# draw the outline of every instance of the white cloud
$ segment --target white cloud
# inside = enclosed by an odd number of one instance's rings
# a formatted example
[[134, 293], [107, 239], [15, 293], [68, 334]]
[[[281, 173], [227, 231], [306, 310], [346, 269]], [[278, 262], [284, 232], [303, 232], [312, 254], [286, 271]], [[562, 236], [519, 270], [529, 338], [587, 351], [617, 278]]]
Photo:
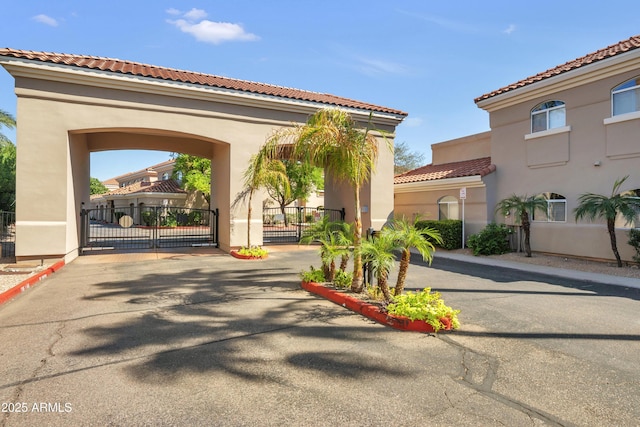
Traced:
[[176, 15], [180, 15], [183, 13], [179, 10], [174, 8], [170, 8], [166, 10], [166, 14], [167, 13], [171, 15], [178, 16]]
[[199, 41], [215, 44], [219, 44], [229, 41], [250, 41], [259, 40], [259, 37], [254, 34], [246, 32], [243, 27], [239, 24], [224, 22], [215, 22], [204, 19], [207, 15], [206, 11], [194, 8], [184, 14], [176, 9], [168, 9], [166, 12], [173, 15], [180, 15], [185, 19], [167, 20], [167, 22], [175, 26], [185, 33], [193, 35]]
[[402, 124], [406, 126], [407, 127], [417, 127], [421, 126], [424, 122], [425, 121], [421, 118], [417, 117], [407, 117], [407, 118], [403, 120]]
[[182, 16], [185, 18], [190, 21], [197, 21], [205, 18], [208, 16], [207, 12], [201, 9], [192, 8], [189, 12], [187, 12]]
[[37, 22], [54, 27], [58, 27], [58, 21], [55, 19], [44, 14], [40, 14], [35, 16], [31, 18]]
[[508, 34], [508, 35], [513, 33], [516, 29], [516, 26], [514, 24], [510, 24], [508, 28], [503, 31], [503, 33]]
[[405, 66], [393, 62], [376, 59], [364, 58], [360, 57], [358, 60], [360, 64], [358, 66], [359, 70], [365, 74], [373, 76], [373, 75], [388, 74], [403, 74], [407, 71]]

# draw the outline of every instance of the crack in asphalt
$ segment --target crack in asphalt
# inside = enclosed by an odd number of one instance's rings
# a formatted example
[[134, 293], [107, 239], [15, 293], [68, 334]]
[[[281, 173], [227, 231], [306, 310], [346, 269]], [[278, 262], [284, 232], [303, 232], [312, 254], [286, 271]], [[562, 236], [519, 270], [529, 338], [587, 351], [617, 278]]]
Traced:
[[[38, 377], [40, 373], [46, 366], [50, 358], [55, 357], [54, 349], [55, 345], [63, 339], [63, 331], [66, 326], [66, 322], [60, 322], [60, 323], [56, 330], [52, 333], [50, 343], [46, 350], [46, 355], [40, 360], [40, 364], [36, 367], [28, 378], [20, 382], [14, 384], [16, 387], [12, 395], [11, 402], [16, 403], [20, 402], [24, 389], [25, 385], [32, 382]], [[12, 411], [2, 412], [2, 418], [0, 418], [0, 427], [5, 427], [12, 413]]]
[[560, 427], [574, 427], [575, 425], [566, 421], [561, 420], [553, 415], [499, 393], [493, 390], [493, 385], [497, 378], [500, 362], [498, 358], [478, 352], [456, 341], [449, 336], [438, 334], [437, 337], [442, 341], [456, 348], [460, 353], [460, 364], [461, 374], [455, 379], [458, 383], [474, 390], [482, 395], [514, 409], [526, 415], [534, 422], [534, 418], [540, 420], [551, 426]]

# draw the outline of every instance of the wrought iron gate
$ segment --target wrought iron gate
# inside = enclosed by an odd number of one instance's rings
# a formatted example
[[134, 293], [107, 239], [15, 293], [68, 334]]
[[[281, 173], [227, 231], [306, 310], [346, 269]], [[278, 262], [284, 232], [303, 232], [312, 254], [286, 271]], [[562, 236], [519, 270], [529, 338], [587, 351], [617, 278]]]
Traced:
[[344, 221], [345, 215], [345, 210], [316, 208], [298, 207], [285, 207], [284, 212], [279, 208], [263, 208], [263, 242], [270, 243], [299, 242], [305, 229], [309, 228], [312, 224], [322, 219], [323, 217], [328, 216], [330, 221]]
[[92, 250], [125, 249], [144, 249], [173, 247], [218, 246], [218, 210], [207, 210], [178, 207], [132, 206], [131, 207], [113, 208], [85, 209], [81, 210], [81, 254]]

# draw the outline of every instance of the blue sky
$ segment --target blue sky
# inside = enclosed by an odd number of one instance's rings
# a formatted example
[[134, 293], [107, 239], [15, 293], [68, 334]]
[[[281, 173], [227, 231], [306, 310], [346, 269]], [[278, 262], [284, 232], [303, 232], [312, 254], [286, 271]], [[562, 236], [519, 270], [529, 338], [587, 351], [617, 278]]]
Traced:
[[[424, 153], [426, 162], [431, 160], [430, 144], [489, 130], [488, 114], [476, 107], [473, 98], [640, 33], [640, 16], [637, 12], [637, 1], [609, 1], [598, 6], [586, 2], [539, 0], [535, 2], [496, 1], [429, 1], [425, 0], [387, 1], [326, 0], [319, 2], [301, 0], [171, 1], [157, 0], [153, 2], [112, 0], [107, 2], [30, 0], [12, 3], [5, 11], [0, 33], [3, 46], [19, 49], [104, 56], [332, 94], [402, 110], [410, 115], [397, 129], [396, 142], [406, 142], [412, 150]], [[168, 153], [115, 151], [91, 154], [91, 175], [103, 180], [169, 159]], [[13, 92], [13, 79], [5, 70], [0, 70], [0, 109], [15, 114], [16, 98]], [[5, 134], [15, 141], [15, 133], [5, 130]]]

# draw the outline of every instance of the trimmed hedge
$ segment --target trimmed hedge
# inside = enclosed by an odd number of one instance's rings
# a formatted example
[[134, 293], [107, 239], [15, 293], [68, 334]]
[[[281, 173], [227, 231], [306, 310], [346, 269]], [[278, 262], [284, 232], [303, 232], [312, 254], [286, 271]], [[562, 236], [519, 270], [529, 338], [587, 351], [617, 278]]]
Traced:
[[462, 247], [462, 220], [421, 220], [416, 223], [416, 228], [431, 228], [437, 230], [440, 234], [443, 240], [441, 247], [448, 250], [457, 249]]

